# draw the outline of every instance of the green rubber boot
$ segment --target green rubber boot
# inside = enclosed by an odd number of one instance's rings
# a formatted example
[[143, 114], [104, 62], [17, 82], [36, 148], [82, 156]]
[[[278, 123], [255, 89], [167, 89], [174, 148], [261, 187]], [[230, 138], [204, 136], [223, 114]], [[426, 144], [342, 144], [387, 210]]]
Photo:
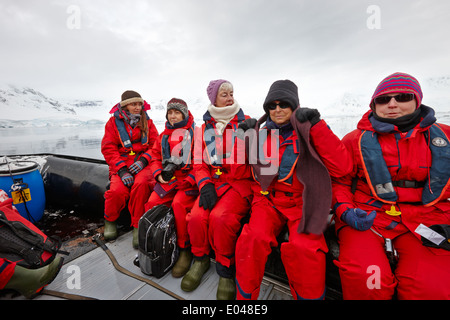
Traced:
[[217, 300], [234, 300], [236, 297], [236, 286], [234, 278], [228, 278], [220, 277], [216, 296]]
[[133, 228], [133, 234], [132, 245], [134, 249], [138, 249], [139, 244], [139, 240], [138, 235], [139, 235], [138, 230], [138, 228]]
[[200, 284], [202, 277], [210, 267], [210, 261], [209, 257], [206, 257], [201, 260], [194, 260], [194, 262], [189, 270], [183, 278], [181, 284], [181, 288], [183, 291], [190, 292], [196, 289]]
[[190, 267], [193, 257], [192, 252], [191, 254], [190, 248], [186, 249], [180, 249], [180, 253], [179, 257], [172, 270], [172, 276], [175, 278], [179, 278], [184, 276], [188, 271]]
[[29, 269], [16, 265], [14, 271], [13, 275], [9, 281], [5, 286], [5, 289], [10, 289], [14, 290], [18, 292], [27, 298], [30, 299], [37, 295], [43, 288], [54, 280], [61, 268], [64, 259], [60, 257], [56, 257], [49, 265], [38, 269]]
[[112, 222], [105, 219], [104, 236], [105, 241], [115, 240], [118, 237], [117, 224], [115, 221]]

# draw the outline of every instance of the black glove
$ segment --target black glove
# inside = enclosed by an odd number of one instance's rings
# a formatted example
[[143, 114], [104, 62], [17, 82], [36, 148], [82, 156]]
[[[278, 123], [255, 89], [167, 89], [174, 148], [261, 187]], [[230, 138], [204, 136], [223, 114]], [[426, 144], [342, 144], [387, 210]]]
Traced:
[[245, 120], [239, 124], [238, 129], [242, 129], [244, 132], [251, 128], [254, 128], [256, 126], [257, 120], [253, 118], [250, 118]]
[[318, 123], [320, 120], [320, 114], [318, 110], [317, 109], [303, 108], [299, 108], [296, 112], [296, 117], [299, 122], [303, 123], [307, 121], [310, 121], [311, 125], [311, 127]]
[[207, 209], [211, 210], [215, 205], [217, 201], [217, 195], [214, 184], [210, 183], [207, 184], [201, 188], [200, 192], [199, 207], [204, 207], [202, 208]]
[[128, 170], [127, 167], [122, 167], [118, 172], [118, 174], [125, 186], [130, 188], [134, 183], [134, 179], [133, 177]]

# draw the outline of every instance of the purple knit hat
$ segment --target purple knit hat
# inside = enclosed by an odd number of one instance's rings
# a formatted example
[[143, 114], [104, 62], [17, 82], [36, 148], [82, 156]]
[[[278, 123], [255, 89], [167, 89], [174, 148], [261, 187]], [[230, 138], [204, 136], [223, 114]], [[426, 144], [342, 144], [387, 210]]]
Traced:
[[212, 105], [214, 105], [215, 104], [218, 92], [219, 89], [222, 84], [229, 81], [221, 79], [217, 79], [219, 80], [214, 80], [210, 81], [209, 85], [207, 88], [207, 94], [210, 100]]
[[370, 104], [371, 108], [374, 108], [374, 99], [380, 96], [391, 93], [414, 93], [417, 103], [416, 109], [420, 106], [423, 98], [423, 94], [419, 83], [417, 79], [410, 75], [405, 73], [395, 73], [390, 75], [380, 82], [375, 91], [372, 97]]

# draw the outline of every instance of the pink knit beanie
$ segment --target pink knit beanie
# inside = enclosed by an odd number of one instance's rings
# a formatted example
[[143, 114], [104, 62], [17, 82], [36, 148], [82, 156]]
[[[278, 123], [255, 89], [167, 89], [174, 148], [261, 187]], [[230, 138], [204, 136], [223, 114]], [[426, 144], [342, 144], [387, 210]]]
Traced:
[[423, 95], [420, 84], [417, 79], [410, 75], [405, 73], [395, 73], [383, 79], [377, 87], [372, 97], [370, 105], [372, 109], [374, 106], [374, 99], [380, 96], [385, 95], [391, 93], [414, 93], [417, 103], [416, 108], [420, 107], [423, 97]]

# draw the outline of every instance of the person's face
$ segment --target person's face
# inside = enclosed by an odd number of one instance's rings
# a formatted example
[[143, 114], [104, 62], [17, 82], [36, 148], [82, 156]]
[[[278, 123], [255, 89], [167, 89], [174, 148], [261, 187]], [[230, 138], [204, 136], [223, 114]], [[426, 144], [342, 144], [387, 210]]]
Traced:
[[269, 106], [269, 114], [272, 121], [279, 126], [286, 124], [290, 121], [291, 116], [293, 112], [289, 105], [283, 102], [276, 100], [278, 101], [273, 101]]
[[[392, 93], [378, 97], [374, 100], [375, 104], [375, 111], [378, 116], [384, 118], [395, 119], [415, 112], [417, 103], [415, 98], [413, 94], [405, 94], [410, 95], [409, 98], [406, 96], [400, 96], [403, 94], [396, 93]], [[408, 100], [410, 101], [400, 102], [404, 100]], [[379, 102], [384, 99], [377, 98], [383, 98], [386, 100]], [[398, 98], [393, 98], [395, 96]]]
[[234, 103], [233, 90], [231, 89], [221, 89], [217, 94], [215, 106], [219, 108], [233, 105]]
[[142, 109], [142, 104], [138, 102], [134, 102], [136, 103], [131, 103], [127, 105], [126, 106], [125, 108], [132, 114], [140, 114]]
[[170, 125], [174, 126], [173, 125], [183, 120], [183, 114], [178, 110], [174, 109], [170, 109], [167, 114], [167, 118], [170, 124]]

